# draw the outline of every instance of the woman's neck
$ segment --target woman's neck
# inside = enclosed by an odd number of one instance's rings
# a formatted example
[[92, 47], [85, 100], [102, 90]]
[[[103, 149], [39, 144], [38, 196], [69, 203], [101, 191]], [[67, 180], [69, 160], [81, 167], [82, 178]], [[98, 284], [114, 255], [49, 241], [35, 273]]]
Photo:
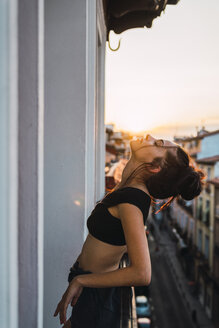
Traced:
[[139, 163], [136, 163], [130, 160], [129, 160], [124, 169], [122, 174], [122, 178], [120, 182], [115, 186], [114, 190], [120, 189], [124, 187], [134, 187], [140, 189], [150, 195], [148, 190], [145, 184], [144, 183], [140, 183], [137, 179], [134, 178], [129, 180], [129, 177], [132, 173], [139, 165]]

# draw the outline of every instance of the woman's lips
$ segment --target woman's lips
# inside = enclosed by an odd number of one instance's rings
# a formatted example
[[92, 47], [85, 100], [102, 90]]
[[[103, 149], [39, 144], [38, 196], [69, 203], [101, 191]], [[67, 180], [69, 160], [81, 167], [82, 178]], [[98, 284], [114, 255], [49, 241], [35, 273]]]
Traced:
[[143, 137], [139, 137], [135, 140], [138, 141], [141, 143], [143, 142], [144, 138]]
[[133, 141], [139, 141], [141, 144], [144, 140], [148, 141], [150, 136], [150, 134], [146, 134], [145, 136], [137, 137], [139, 136], [134, 136], [132, 140]]

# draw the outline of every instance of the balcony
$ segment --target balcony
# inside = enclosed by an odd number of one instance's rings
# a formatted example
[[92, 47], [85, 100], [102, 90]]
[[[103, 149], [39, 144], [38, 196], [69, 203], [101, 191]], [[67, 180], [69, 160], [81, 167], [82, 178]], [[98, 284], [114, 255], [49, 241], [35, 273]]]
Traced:
[[218, 258], [219, 256], [219, 244], [215, 244], [214, 249], [214, 253]]
[[199, 206], [197, 209], [197, 213], [196, 216], [197, 214], [197, 219], [200, 221], [202, 221], [203, 217], [202, 208]]
[[193, 245], [191, 249], [191, 253], [194, 258], [199, 261], [199, 263], [203, 265], [203, 264], [207, 264], [208, 262], [205, 257], [203, 253], [199, 250], [197, 245]]
[[205, 187], [205, 189], [206, 193], [210, 194], [211, 192], [210, 184], [208, 182]]
[[210, 219], [210, 212], [208, 207], [203, 213], [202, 222], [208, 227], [209, 227]]
[[193, 217], [193, 205], [191, 201], [186, 201], [181, 198], [178, 198], [177, 201], [178, 205], [180, 205], [187, 213], [192, 215]]
[[[121, 302], [121, 311], [120, 328], [137, 328], [137, 318], [136, 311], [135, 296], [134, 289], [132, 286], [132, 291], [133, 295], [132, 300], [129, 292], [129, 288], [124, 288], [122, 289]], [[120, 264], [120, 268], [126, 267], [129, 263], [128, 255], [126, 252], [122, 258]]]
[[210, 221], [210, 212], [209, 208], [207, 208], [204, 210], [203, 211], [201, 206], [198, 206], [196, 216], [197, 214], [197, 219], [202, 222], [208, 227], [209, 227]]

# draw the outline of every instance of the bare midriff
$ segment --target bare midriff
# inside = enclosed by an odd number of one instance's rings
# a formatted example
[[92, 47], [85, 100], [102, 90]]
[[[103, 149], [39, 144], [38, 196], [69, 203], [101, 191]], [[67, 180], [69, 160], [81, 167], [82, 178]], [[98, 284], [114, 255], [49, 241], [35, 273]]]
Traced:
[[82, 249], [81, 253], [77, 259], [79, 263], [79, 267], [84, 270], [88, 270], [94, 273], [100, 273], [112, 271], [118, 269], [120, 261], [123, 255], [127, 250], [127, 245], [122, 246], [118, 246], [109, 244], [101, 241], [97, 239], [90, 234], [88, 235]]

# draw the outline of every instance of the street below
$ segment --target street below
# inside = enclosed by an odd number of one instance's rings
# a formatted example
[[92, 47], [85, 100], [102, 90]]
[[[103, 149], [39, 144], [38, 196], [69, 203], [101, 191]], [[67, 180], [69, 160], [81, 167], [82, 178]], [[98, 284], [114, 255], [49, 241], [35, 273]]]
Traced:
[[151, 238], [149, 238], [150, 251], [151, 255], [152, 269], [152, 278], [150, 288], [150, 300], [152, 308], [152, 316], [153, 328], [194, 328], [192, 321], [191, 315], [185, 306], [177, 287], [171, 271], [169, 267], [165, 257], [165, 253], [160, 246], [159, 251], [156, 247], [156, 242]]

